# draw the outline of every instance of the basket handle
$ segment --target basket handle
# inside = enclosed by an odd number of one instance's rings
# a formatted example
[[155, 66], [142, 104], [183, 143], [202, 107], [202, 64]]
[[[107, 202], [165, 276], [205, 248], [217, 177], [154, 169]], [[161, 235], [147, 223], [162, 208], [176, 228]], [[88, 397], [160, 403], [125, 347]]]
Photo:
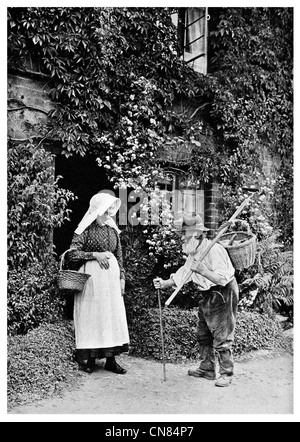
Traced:
[[235, 233], [230, 240], [228, 244], [228, 246], [231, 246], [233, 243], [237, 235], [237, 233]]
[[72, 250], [78, 250], [74, 248], [69, 248], [71, 249], [68, 249], [64, 252], [62, 254], [60, 258], [60, 263], [59, 270], [63, 270], [64, 260], [65, 262], [65, 257], [66, 253]]
[[247, 227], [247, 233], [250, 234], [252, 233], [250, 227], [249, 223], [245, 220], [239, 219], [235, 219], [233, 223], [233, 225], [237, 223], [238, 222], [240, 222]]

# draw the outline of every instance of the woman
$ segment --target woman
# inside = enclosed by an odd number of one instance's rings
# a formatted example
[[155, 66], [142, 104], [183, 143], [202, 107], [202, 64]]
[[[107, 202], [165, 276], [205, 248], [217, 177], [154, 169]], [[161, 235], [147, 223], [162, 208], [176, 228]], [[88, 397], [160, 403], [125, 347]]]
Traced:
[[74, 320], [76, 344], [76, 359], [80, 366], [88, 373], [93, 373], [96, 359], [106, 358], [105, 369], [118, 374], [125, 374], [126, 370], [116, 362], [115, 355], [128, 351], [129, 337], [123, 296], [125, 288], [125, 275], [122, 258], [122, 252], [119, 235], [120, 231], [111, 217], [115, 215], [121, 206], [121, 200], [107, 193], [98, 193], [91, 198], [89, 209], [77, 227], [70, 247], [71, 251], [67, 253], [68, 268], [73, 268], [91, 275], [86, 284], [83, 292], [75, 295], [74, 300]]

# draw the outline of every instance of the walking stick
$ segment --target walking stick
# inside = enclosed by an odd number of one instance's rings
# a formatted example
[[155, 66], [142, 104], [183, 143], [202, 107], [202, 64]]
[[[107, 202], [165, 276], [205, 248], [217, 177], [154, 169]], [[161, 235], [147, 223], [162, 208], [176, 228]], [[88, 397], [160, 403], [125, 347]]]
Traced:
[[160, 317], [160, 327], [161, 339], [162, 351], [163, 369], [163, 380], [166, 381], [166, 373], [165, 358], [164, 339], [163, 327], [162, 314], [161, 298], [161, 294], [160, 289], [157, 289], [158, 300]]
[[[202, 261], [204, 258], [208, 253], [213, 246], [219, 239], [227, 230], [229, 227], [229, 225], [222, 229], [210, 243], [204, 251], [202, 255], [200, 256], [199, 261]], [[193, 272], [189, 270], [186, 275], [186, 276], [180, 286], [179, 285], [165, 303], [165, 306], [168, 307], [172, 301], [181, 289], [191, 276]], [[246, 198], [231, 217], [228, 222], [230, 222], [234, 220], [241, 212], [248, 203], [254, 194], [253, 192], [253, 194]]]

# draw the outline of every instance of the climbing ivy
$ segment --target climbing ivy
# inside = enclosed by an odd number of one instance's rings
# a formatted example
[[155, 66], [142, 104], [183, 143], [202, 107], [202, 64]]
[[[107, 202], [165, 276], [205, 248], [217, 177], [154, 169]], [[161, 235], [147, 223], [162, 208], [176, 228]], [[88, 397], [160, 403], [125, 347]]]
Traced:
[[[248, 176], [261, 179], [260, 156], [263, 147], [280, 155], [283, 165], [276, 184], [275, 201], [279, 215], [277, 219], [286, 240], [292, 241], [292, 154], [293, 132], [292, 126], [293, 98], [293, 8], [210, 8], [209, 37], [209, 72], [207, 76], [197, 74], [180, 60], [176, 32], [171, 20], [171, 8], [112, 8], [60, 7], [32, 8], [8, 8], [8, 64], [10, 68], [25, 68], [28, 56], [40, 61], [42, 71], [49, 76], [50, 94], [57, 107], [49, 113], [49, 123], [43, 130], [43, 134], [61, 141], [65, 155], [94, 155], [116, 185], [145, 186], [156, 178], [161, 167], [156, 154], [166, 141], [176, 146], [176, 137], [180, 136], [186, 143], [194, 145], [189, 170], [196, 173], [206, 182], [218, 177], [224, 188], [224, 210], [232, 205], [233, 195], [241, 196], [241, 188]], [[190, 114], [174, 112], [174, 103], [183, 103], [188, 101], [200, 110], [191, 118]], [[216, 138], [216, 143], [209, 142], [212, 135]]]
[[[211, 177], [218, 178], [222, 184], [223, 194], [223, 211], [232, 211], [232, 205], [240, 202], [243, 197], [242, 187], [249, 181], [264, 190], [274, 201], [274, 209], [277, 213], [277, 220], [272, 216], [272, 224], [281, 228], [283, 238], [287, 244], [293, 242], [293, 12], [292, 8], [210, 8], [209, 37], [209, 64], [208, 75], [197, 79], [194, 83], [195, 98], [198, 106], [203, 105], [202, 118], [209, 123], [218, 142], [211, 145], [206, 142], [201, 142], [201, 147], [194, 149], [190, 170], [204, 177], [204, 181], [209, 181]], [[265, 150], [281, 159], [281, 168], [277, 171], [276, 182], [272, 182], [272, 176], [264, 176], [262, 168], [262, 155]], [[199, 140], [199, 123], [187, 121], [185, 133], [189, 134], [190, 140]]]
[[9, 8], [9, 65], [13, 67], [25, 61], [28, 55], [40, 60], [43, 71], [50, 75], [51, 97], [58, 105], [49, 115], [49, 125], [45, 130], [49, 136], [61, 140], [65, 155], [93, 153], [116, 181], [134, 180], [158, 168], [153, 155], [162, 142], [168, 119], [166, 107], [170, 106], [175, 95], [187, 88], [184, 73], [187, 69], [178, 57], [176, 42], [176, 29], [171, 23], [170, 11], [166, 8]]
[[212, 95], [210, 116], [214, 119], [215, 126], [222, 139], [227, 152], [226, 165], [229, 174], [225, 174], [225, 168], [221, 169], [222, 182], [231, 185], [234, 181], [239, 182], [239, 176], [243, 178], [250, 171], [255, 173], [259, 183], [261, 151], [264, 147], [281, 158], [281, 168], [276, 179], [274, 198], [279, 217], [278, 222], [283, 231], [283, 237], [288, 242], [292, 242], [293, 230], [293, 200], [292, 195], [293, 157], [293, 8], [220, 8], [211, 11], [212, 29], [209, 40], [212, 55], [210, 69], [214, 77], [210, 83]]

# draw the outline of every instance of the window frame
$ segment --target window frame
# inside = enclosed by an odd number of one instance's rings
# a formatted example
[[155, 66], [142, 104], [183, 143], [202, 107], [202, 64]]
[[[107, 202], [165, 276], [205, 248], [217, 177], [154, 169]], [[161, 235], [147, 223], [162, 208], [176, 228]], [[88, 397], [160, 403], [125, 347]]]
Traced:
[[[192, 68], [197, 72], [207, 75], [207, 50], [208, 24], [209, 16], [207, 7], [203, 7], [199, 8], [178, 8], [177, 17], [173, 14], [172, 20], [177, 29], [178, 40], [181, 51], [181, 58], [188, 64], [192, 64]], [[187, 30], [192, 26], [198, 23], [199, 21], [199, 35], [191, 41], [187, 43]], [[191, 52], [185, 49], [201, 39], [204, 38], [203, 49], [201, 52], [197, 52], [198, 49], [192, 48]], [[199, 11], [199, 16], [188, 24], [188, 12], [192, 11], [190, 10]], [[204, 31], [201, 34], [201, 25], [200, 27], [201, 20]], [[202, 58], [201, 62], [198, 61]]]
[[[165, 171], [166, 175], [170, 175], [170, 179], [160, 180], [156, 183], [160, 190], [169, 194], [167, 198], [171, 203], [171, 211], [174, 217], [179, 213], [186, 212], [190, 214], [195, 214], [199, 213], [203, 218], [205, 211], [205, 187], [203, 182], [197, 176], [187, 175], [186, 173], [172, 170], [171, 168]], [[191, 184], [190, 186], [184, 185], [184, 181], [187, 182], [195, 183], [195, 185]], [[191, 211], [185, 210], [189, 207], [193, 207], [195, 209]], [[166, 184], [166, 189], [162, 188], [161, 184]], [[172, 186], [172, 190], [168, 189], [167, 186]], [[194, 201], [189, 200], [194, 197]]]

